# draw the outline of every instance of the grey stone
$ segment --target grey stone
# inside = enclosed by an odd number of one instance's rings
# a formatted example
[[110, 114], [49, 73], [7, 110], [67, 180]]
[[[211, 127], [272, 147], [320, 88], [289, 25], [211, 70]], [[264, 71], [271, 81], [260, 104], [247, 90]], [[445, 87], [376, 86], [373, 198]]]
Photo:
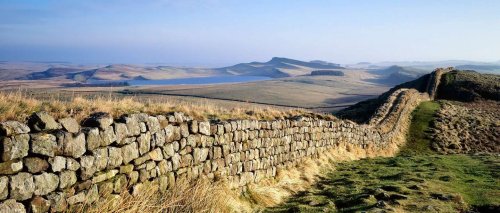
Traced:
[[54, 135], [50, 134], [43, 133], [39, 133], [37, 134], [32, 134], [31, 137], [31, 152], [37, 154], [53, 157], [58, 149], [58, 145], [56, 141], [56, 137]]
[[66, 196], [65, 193], [61, 192], [56, 192], [48, 195], [47, 198], [50, 201], [51, 205], [51, 211], [54, 212], [65, 212], [67, 208]]
[[80, 159], [80, 164], [81, 168], [80, 169], [81, 172], [80, 177], [83, 179], [81, 180], [86, 180], [93, 176], [93, 175], [96, 171], [96, 167], [94, 165], [94, 157], [92, 156], [82, 156]]
[[191, 133], [195, 134], [198, 133], [198, 128], [199, 128], [198, 124], [199, 125], [197, 121], [195, 120], [194, 120], [190, 122], [190, 125], [189, 123]]
[[76, 173], [77, 172], [69, 170], [65, 170], [60, 173], [60, 180], [59, 187], [60, 189], [64, 189], [73, 185], [77, 182], [77, 178]]
[[101, 139], [100, 135], [99, 130], [98, 128], [84, 128], [83, 131], [86, 135], [87, 146], [87, 150], [88, 150], [92, 151], [101, 146]]
[[46, 195], [51, 192], [55, 191], [59, 185], [59, 178], [57, 175], [50, 173], [45, 173], [45, 172], [37, 176], [36, 174], [34, 177], [35, 189], [34, 194], [37, 195]]
[[161, 149], [159, 148], [157, 148], [147, 153], [148, 156], [149, 154], [150, 159], [154, 160], [155, 161], [161, 161], [163, 159], [163, 155]]
[[92, 182], [93, 184], [98, 183], [103, 181], [108, 180], [114, 177], [120, 171], [116, 170], [111, 170], [97, 174], [92, 178]]
[[33, 194], [35, 189], [35, 185], [33, 180], [33, 176], [28, 173], [22, 172], [15, 175], [11, 176], [10, 185], [10, 198], [14, 199], [18, 201], [23, 201], [31, 198]]
[[47, 160], [37, 157], [28, 157], [23, 159], [24, 164], [27, 169], [30, 173], [39, 173], [43, 171], [45, 171], [49, 168], [49, 164], [47, 161]]
[[117, 175], [114, 182], [113, 191], [116, 193], [120, 193], [124, 190], [126, 190], [127, 184], [127, 180], [126, 175]]
[[1, 162], [0, 165], [0, 175], [5, 175], [14, 174], [22, 170], [23, 166], [23, 162], [20, 160], [11, 160], [13, 161]]
[[208, 156], [209, 150], [208, 148], [195, 148], [193, 154], [194, 161], [195, 165], [197, 165], [202, 162], [206, 160]]
[[109, 153], [108, 158], [108, 163], [107, 167], [108, 169], [112, 169], [117, 167], [121, 165], [123, 161], [122, 152], [121, 148], [111, 147], [109, 147], [108, 150]]
[[85, 201], [86, 197], [84, 192], [81, 192], [77, 194], [67, 198], [66, 200], [69, 205], [73, 205], [79, 203], [83, 203]]
[[19, 134], [23, 134], [28, 133], [30, 132], [30, 128], [26, 125], [23, 123], [16, 121], [7, 121], [5, 122], [1, 122], [0, 125], [0, 136], [9, 136]]
[[103, 170], [107, 167], [108, 157], [108, 149], [106, 148], [101, 148], [93, 151], [93, 155], [95, 160], [94, 162], [94, 166], [98, 172], [99, 171]]
[[21, 203], [16, 202], [16, 200], [12, 199], [10, 199], [0, 203], [0, 213], [26, 213], [26, 210], [23, 204]]
[[110, 126], [113, 122], [113, 118], [107, 113], [102, 112], [98, 112], [91, 115], [86, 119], [83, 121], [83, 125], [87, 127], [97, 127], [103, 130]]
[[180, 133], [182, 137], [188, 137], [189, 135], [189, 128], [187, 124], [185, 123], [181, 123], [179, 127], [180, 127]]
[[50, 201], [43, 198], [44, 197], [39, 196], [35, 196], [30, 202], [30, 211], [34, 213], [44, 213], [49, 211], [50, 207]]
[[66, 167], [69, 170], [73, 171], [77, 171], [80, 167], [80, 165], [77, 160], [76, 160], [72, 158], [67, 158]]
[[128, 130], [127, 125], [124, 123], [116, 123], [115, 122], [114, 127], [116, 138], [116, 140], [118, 144], [125, 144], [124, 141], [124, 139], [128, 137], [130, 134]]
[[85, 136], [83, 133], [79, 133], [75, 135], [71, 133], [65, 132], [59, 132], [57, 135], [58, 144], [63, 147], [62, 153], [65, 157], [66, 156], [77, 158], [81, 157], [86, 151], [86, 145]]
[[160, 129], [160, 124], [158, 118], [151, 116], [149, 116], [146, 121], [146, 122], [148, 129], [151, 133], [152, 134], [158, 132]]
[[101, 143], [100, 141], [100, 146], [107, 146], [111, 144], [116, 141], [117, 138], [114, 131], [113, 126], [107, 126], [109, 127], [105, 127], [100, 133]]
[[53, 172], [59, 172], [64, 169], [66, 168], [66, 159], [65, 157], [57, 156], [53, 157], [55, 158], [49, 158], [49, 162], [51, 166]]
[[125, 123], [127, 127], [128, 131], [128, 136], [136, 136], [140, 134], [141, 132], [140, 125], [139, 127], [139, 122], [136, 117], [137, 116], [131, 116], [127, 117], [124, 117]]
[[80, 128], [80, 126], [77, 121], [73, 118], [61, 118], [63, 119], [59, 119], [59, 122], [65, 130], [71, 133], [75, 133], [79, 132]]
[[129, 144], [122, 147], [121, 150], [122, 150], [123, 162], [125, 164], [127, 164], [133, 160], [139, 157], [139, 152], [138, 147], [136, 142]]
[[9, 138], [8, 137], [4, 137], [1, 144], [0, 149], [2, 152], [2, 159], [3, 161], [7, 161], [15, 159], [24, 157], [28, 155], [29, 145], [29, 138], [30, 138], [28, 134], [19, 134], [13, 136]]
[[175, 134], [174, 126], [170, 125], [167, 125], [164, 130], [165, 132], [165, 140], [168, 144], [169, 143], [175, 140], [174, 138]]
[[30, 116], [28, 120], [28, 124], [32, 131], [38, 131], [36, 132], [51, 130], [60, 129], [60, 125], [55, 121], [53, 117], [46, 112], [37, 112]]
[[165, 144], [163, 148], [163, 152], [164, 158], [168, 159], [169, 158], [173, 156], [175, 152], [174, 153], [174, 148], [172, 143], [167, 143], [169, 144]]
[[86, 202], [91, 203], [92, 203], [98, 200], [99, 198], [99, 193], [98, 186], [96, 185], [92, 185], [90, 189], [88, 191], [86, 195]]
[[139, 153], [141, 155], [142, 155], [150, 151], [151, 134], [148, 132], [142, 134], [138, 137]]
[[0, 176], [0, 201], [3, 200], [5, 200], [8, 196], [8, 188], [9, 178], [5, 176]]
[[203, 122], [199, 122], [199, 133], [206, 135], [210, 135], [211, 131], [210, 130], [210, 123], [207, 121]]

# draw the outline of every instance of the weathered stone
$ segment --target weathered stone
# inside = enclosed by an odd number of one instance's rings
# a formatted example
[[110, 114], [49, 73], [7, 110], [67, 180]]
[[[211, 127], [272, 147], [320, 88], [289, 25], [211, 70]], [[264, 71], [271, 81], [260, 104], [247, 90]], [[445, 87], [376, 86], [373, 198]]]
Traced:
[[5, 200], [8, 196], [8, 185], [9, 181], [8, 177], [4, 176], [0, 176], [0, 201]]
[[31, 152], [37, 154], [53, 157], [55, 152], [57, 151], [58, 147], [55, 136], [51, 134], [41, 133], [37, 133], [39, 134], [32, 134], [31, 137]]
[[50, 201], [51, 205], [51, 211], [54, 212], [64, 212], [67, 208], [66, 195], [62, 192], [56, 192], [48, 195], [47, 198]]
[[57, 137], [57, 139], [59, 146], [62, 146], [62, 155], [77, 158], [81, 157], [86, 151], [86, 145], [85, 136], [83, 133], [79, 133], [75, 135], [71, 133], [65, 132], [58, 132]]
[[179, 127], [180, 127], [180, 133], [182, 137], [188, 137], [189, 135], [189, 128], [187, 124], [185, 123], [181, 123]]
[[197, 165], [202, 162], [206, 160], [208, 156], [209, 150], [208, 148], [195, 148], [193, 153], [194, 163], [196, 165]]
[[66, 159], [65, 157], [57, 156], [53, 157], [55, 158], [49, 158], [49, 162], [51, 166], [53, 172], [59, 172], [64, 169], [66, 168]]
[[128, 165], [120, 166], [120, 173], [123, 174], [128, 174], [132, 172], [134, 168], [134, 166], [130, 164]]
[[32, 131], [36, 131], [37, 132], [51, 130], [60, 129], [60, 125], [55, 121], [53, 117], [46, 112], [38, 112], [33, 114], [32, 114], [28, 120], [28, 124]]
[[127, 164], [133, 160], [139, 157], [139, 151], [137, 145], [138, 144], [134, 142], [134, 143], [129, 144], [122, 147], [121, 150], [122, 150], [123, 162], [125, 164]]
[[35, 186], [32, 175], [28, 173], [21, 172], [16, 175], [11, 176], [10, 185], [10, 198], [20, 201], [26, 200], [32, 197], [33, 193], [35, 190]]
[[191, 133], [195, 134], [198, 133], [198, 128], [199, 128], [198, 124], [199, 125], [197, 121], [195, 120], [194, 120], [190, 122], [190, 125], [189, 123]]
[[10, 136], [18, 134], [23, 134], [28, 133], [30, 132], [30, 128], [26, 125], [23, 123], [16, 121], [7, 121], [5, 122], [1, 122], [0, 125], [0, 136]]
[[80, 128], [80, 126], [77, 121], [73, 118], [61, 118], [63, 119], [59, 119], [59, 122], [65, 130], [71, 133], [75, 133], [79, 132]]
[[99, 199], [99, 193], [98, 186], [93, 184], [87, 192], [86, 197], [86, 202], [91, 203], [93, 203]]
[[99, 171], [103, 170], [107, 167], [108, 157], [108, 149], [106, 148], [100, 148], [93, 151], [93, 155], [95, 160], [94, 162], [94, 166], [98, 172]]
[[113, 182], [108, 181], [106, 182], [105, 182], [98, 184], [98, 189], [99, 197], [106, 197], [113, 193], [114, 187], [114, 186]]
[[123, 121], [124, 120], [128, 130], [128, 136], [136, 136], [140, 134], [141, 133], [141, 129], [140, 128], [138, 118], [137, 120], [136, 116], [131, 116], [127, 117], [123, 117]]
[[199, 133], [206, 135], [210, 135], [211, 132], [210, 127], [210, 123], [207, 121], [203, 122], [199, 122]]
[[152, 134], [158, 132], [160, 129], [160, 124], [158, 118], [151, 116], [149, 116], [146, 121], [146, 122], [148, 129]]
[[47, 194], [56, 190], [59, 184], [59, 178], [57, 175], [50, 173], [45, 173], [45, 172], [37, 176], [36, 174], [34, 177], [35, 189], [34, 194], [37, 195], [47, 195]]
[[13, 161], [1, 162], [0, 165], [0, 175], [5, 175], [14, 174], [22, 170], [23, 166], [23, 162], [20, 160], [11, 160]]
[[150, 151], [151, 134], [148, 132], [147, 132], [142, 134], [138, 137], [139, 153], [141, 155], [142, 155]]
[[159, 148], [157, 148], [152, 151], [148, 152], [147, 155], [149, 155], [151, 159], [155, 161], [159, 161], [163, 159], [163, 157], [162, 150]]
[[71, 158], [67, 158], [66, 167], [69, 170], [76, 171], [80, 168], [80, 164], [75, 159]]
[[0, 202], [0, 212], [3, 213], [26, 213], [26, 210], [23, 204], [21, 203], [16, 202], [16, 200], [12, 199], [10, 199], [3, 202]]
[[5, 161], [13, 160], [15, 159], [24, 157], [28, 155], [29, 145], [29, 138], [30, 138], [28, 134], [19, 134], [11, 137], [5, 137], [1, 139], [0, 151], [2, 151], [2, 160]]
[[93, 184], [98, 183], [112, 178], [120, 171], [116, 170], [110, 170], [96, 175], [92, 178], [92, 182]]
[[39, 173], [43, 171], [46, 171], [49, 167], [49, 163], [44, 159], [37, 157], [28, 157], [23, 159], [24, 164], [27, 169], [30, 173]]
[[31, 200], [30, 205], [30, 211], [34, 213], [44, 213], [49, 211], [50, 207], [50, 201], [47, 200], [40, 196], [36, 196]]
[[83, 125], [87, 127], [97, 127], [103, 130], [104, 129], [111, 125], [113, 122], [113, 118], [107, 113], [99, 112], [91, 115], [86, 119], [83, 121]]
[[73, 196], [69, 197], [66, 199], [68, 204], [71, 205], [77, 204], [78, 203], [82, 203], [84, 202], [86, 197], [84, 192], [81, 192]]
[[127, 180], [126, 175], [118, 175], [115, 179], [113, 187], [113, 191], [116, 193], [120, 193], [124, 190], [126, 190], [127, 184]]
[[67, 170], [60, 172], [60, 180], [59, 187], [60, 189], [64, 189], [73, 185], [77, 182], [77, 178], [76, 173], [75, 171]]
[[90, 128], [86, 127], [88, 128], [84, 128], [81, 130], [85, 133], [86, 137], [87, 150], [88, 150], [92, 151], [101, 146], [101, 139], [100, 135], [99, 130], [98, 128]]
[[169, 144], [165, 144], [163, 148], [163, 155], [165, 159], [167, 159], [173, 156], [175, 152], [173, 146], [173, 144], [171, 143], [167, 143]]
[[96, 167], [94, 165], [94, 157], [92, 156], [82, 156], [80, 159], [80, 163], [81, 167], [80, 170], [81, 172], [80, 177], [83, 179], [81, 180], [86, 180], [93, 176], [93, 175], [96, 171]]
[[180, 168], [181, 164], [181, 156], [179, 154], [175, 153], [172, 157], [172, 164], [173, 170], [178, 170]]
[[118, 144], [125, 144], [124, 141], [124, 139], [128, 137], [130, 134], [128, 130], [127, 125], [124, 123], [116, 123], [115, 122], [114, 127], [116, 138], [116, 140]]
[[136, 171], [132, 171], [129, 175], [128, 173], [129, 181], [129, 185], [133, 185], [133, 184], [137, 183], [139, 177], [139, 173]]
[[100, 133], [100, 137], [101, 141], [100, 142], [100, 146], [107, 146], [111, 144], [117, 140], [117, 138], [114, 131], [113, 126], [107, 126], [109, 127], [105, 127]]
[[111, 147], [109, 147], [108, 150], [108, 163], [107, 167], [108, 169], [112, 169], [117, 167], [121, 165], [123, 161], [122, 152], [121, 148]]

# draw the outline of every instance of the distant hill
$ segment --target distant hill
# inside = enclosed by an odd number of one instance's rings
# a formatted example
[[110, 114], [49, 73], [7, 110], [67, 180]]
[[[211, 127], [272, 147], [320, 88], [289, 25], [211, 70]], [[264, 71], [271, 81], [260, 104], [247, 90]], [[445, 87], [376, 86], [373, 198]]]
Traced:
[[490, 73], [499, 74], [500, 72], [500, 65], [490, 64], [486, 65], [482, 65], [466, 64], [467, 65], [462, 65], [456, 66], [457, 69], [464, 70], [474, 70], [474, 71]]
[[219, 68], [217, 70], [229, 73], [236, 75], [259, 76], [265, 76], [275, 78], [295, 76], [304, 75], [310, 74], [312, 70], [323, 69], [330, 69], [334, 70], [339, 69], [345, 69], [338, 64], [336, 64], [317, 60], [308, 62], [286, 58], [274, 57], [270, 61], [266, 62], [259, 62], [243, 63], [232, 66], [227, 67]]
[[310, 75], [315, 76], [320, 75], [337, 76], [344, 76], [344, 72], [335, 70], [315, 70], [313, 71], [312, 71]]
[[429, 73], [427, 71], [414, 68], [410, 67], [403, 67], [394, 65], [386, 68], [373, 70], [369, 71], [370, 73], [381, 76], [380, 78], [375, 80], [377, 83], [381, 83], [391, 85], [395, 85], [406, 82], [414, 80], [418, 78], [427, 73]]
[[295, 76], [308, 75], [314, 70], [332, 70], [345, 69], [338, 64], [317, 60], [308, 62], [285, 58], [274, 57], [269, 62], [260, 62], [242, 63], [227, 67], [217, 68], [201, 68], [161, 66], [146, 66], [122, 64], [115, 64], [106, 66], [87, 68], [78, 66], [72, 67], [66, 64], [60, 66], [52, 66], [42, 71], [32, 71], [9, 78], [7, 74], [8, 70], [13, 68], [6, 69], [0, 68], [0, 77], [7, 76], [1, 80], [10, 80], [14, 79], [21, 80], [70, 80], [80, 82], [84, 82], [88, 80], [135, 80], [184, 78], [195, 77], [201, 77], [231, 75], [262, 76], [277, 78]]

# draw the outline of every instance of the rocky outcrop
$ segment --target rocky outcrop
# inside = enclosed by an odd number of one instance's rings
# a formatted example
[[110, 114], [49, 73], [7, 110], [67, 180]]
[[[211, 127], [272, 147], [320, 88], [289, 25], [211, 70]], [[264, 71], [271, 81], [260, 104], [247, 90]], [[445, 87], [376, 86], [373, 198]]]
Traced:
[[326, 120], [304, 117], [297, 117], [281, 120], [238, 120], [219, 122], [197, 121], [180, 113], [153, 116], [145, 114], [131, 114], [115, 119], [106, 114], [98, 113], [83, 122], [81, 126], [70, 119], [60, 119], [56, 121], [45, 113], [35, 113], [27, 125], [17, 122], [5, 122], [0, 124], [1, 159], [0, 166], [0, 201], [0, 211], [35, 211], [40, 212], [49, 211], [58, 212], [67, 210], [68, 206], [95, 202], [104, 191], [116, 197], [124, 190], [129, 190], [134, 194], [138, 194], [142, 184], [147, 182], [158, 186], [161, 191], [165, 191], [180, 179], [195, 179], [203, 176], [212, 180], [226, 179], [232, 188], [240, 188], [263, 179], [275, 177], [277, 170], [292, 167], [307, 157], [315, 158], [325, 151], [341, 147], [356, 147], [374, 156], [395, 153], [404, 140], [412, 110], [423, 100], [428, 100], [428, 96], [412, 89], [398, 91], [397, 97], [389, 100], [386, 109], [380, 111], [377, 121], [369, 125], [361, 125], [345, 120]]

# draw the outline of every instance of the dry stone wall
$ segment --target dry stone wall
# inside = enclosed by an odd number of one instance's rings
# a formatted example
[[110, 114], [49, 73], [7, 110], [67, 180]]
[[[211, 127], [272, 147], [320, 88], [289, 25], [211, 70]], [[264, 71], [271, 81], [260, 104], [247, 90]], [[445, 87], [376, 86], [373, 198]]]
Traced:
[[342, 146], [353, 146], [376, 153], [396, 150], [404, 140], [404, 136], [409, 124], [410, 112], [423, 100], [428, 100], [428, 96], [411, 89], [397, 92], [397, 97], [389, 99], [386, 111], [381, 110], [382, 115], [375, 115], [376, 124], [359, 125], [347, 120], [321, 120], [303, 117], [269, 121], [249, 120], [240, 120], [220, 122], [196, 121], [180, 113], [152, 116], [145, 114], [134, 114], [115, 119], [103, 113], [93, 115], [80, 124], [71, 118], [67, 118], [56, 120], [46, 113], [40, 112], [33, 114], [26, 124], [14, 121], [0, 123], [0, 212], [57, 212], [66, 211], [69, 206], [94, 202], [102, 197], [111, 196], [117, 197], [124, 189], [134, 194], [140, 193], [145, 183], [153, 184], [162, 192], [166, 191], [182, 178], [195, 179], [202, 176], [213, 180], [226, 179], [233, 188], [243, 187], [247, 184], [274, 177], [278, 169], [294, 166], [306, 157], [317, 157], [327, 150]]

